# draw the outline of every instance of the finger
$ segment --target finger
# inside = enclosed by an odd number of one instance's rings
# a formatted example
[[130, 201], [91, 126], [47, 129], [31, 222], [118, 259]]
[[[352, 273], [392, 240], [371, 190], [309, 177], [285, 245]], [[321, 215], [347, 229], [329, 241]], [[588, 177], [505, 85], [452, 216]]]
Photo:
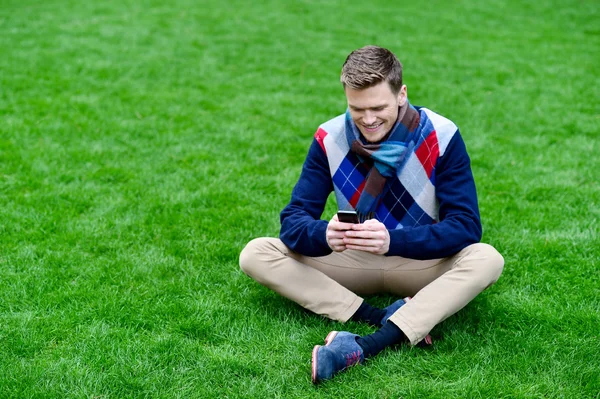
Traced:
[[383, 231], [379, 230], [375, 231], [369, 230], [356, 231], [352, 230], [353, 231], [349, 231], [345, 232], [345, 237], [349, 238], [366, 239], [377, 239], [381, 240], [385, 238], [385, 234]]
[[383, 241], [381, 240], [363, 239], [355, 239], [345, 238], [343, 241], [344, 245], [348, 247], [352, 246], [373, 248], [374, 247], [379, 248], [383, 245]]
[[377, 247], [361, 246], [357, 245], [346, 245], [346, 249], [354, 250], [372, 253], [377, 253], [379, 250], [379, 248]]
[[345, 245], [344, 239], [342, 238], [328, 238], [327, 240], [329, 244], [334, 245]]
[[347, 249], [345, 245], [335, 245], [331, 244], [330, 247], [331, 247], [333, 251], [340, 252], [341, 252]]
[[329, 227], [333, 230], [340, 231], [344, 231], [351, 230], [353, 225], [354, 224], [348, 223], [334, 221], [329, 223]]
[[327, 239], [331, 240], [332, 239], [337, 239], [342, 240], [346, 237], [345, 233], [347, 232], [345, 231], [343, 231], [331, 230], [327, 232]]
[[328, 240], [331, 245], [335, 245], [337, 246], [341, 245], [345, 245], [344, 239], [342, 238], [333, 238]]
[[373, 231], [386, 229], [385, 225], [379, 222], [375, 221], [376, 222], [370, 223], [356, 224], [352, 225], [352, 230], [361, 231]]

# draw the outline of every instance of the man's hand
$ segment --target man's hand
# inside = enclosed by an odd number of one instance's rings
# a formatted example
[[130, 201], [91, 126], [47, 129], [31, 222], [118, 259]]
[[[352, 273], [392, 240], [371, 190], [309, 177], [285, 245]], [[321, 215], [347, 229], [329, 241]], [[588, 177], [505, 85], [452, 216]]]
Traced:
[[383, 255], [389, 251], [390, 239], [389, 233], [384, 224], [375, 219], [368, 220], [361, 224], [355, 224], [339, 222], [337, 215], [334, 215], [327, 227], [326, 236], [327, 242], [331, 249], [336, 252], [341, 252], [347, 249], [358, 250]]
[[389, 231], [387, 229], [384, 224], [375, 219], [370, 219], [361, 224], [351, 224], [351, 230], [345, 232], [343, 242], [345, 249], [350, 249], [363, 251], [383, 255], [389, 251], [390, 239]]
[[353, 226], [359, 226], [354, 224], [340, 222], [336, 213], [328, 224], [326, 232], [326, 239], [329, 246], [333, 251], [337, 252], [341, 252], [347, 249], [347, 248], [344, 242], [346, 231], [351, 230]]

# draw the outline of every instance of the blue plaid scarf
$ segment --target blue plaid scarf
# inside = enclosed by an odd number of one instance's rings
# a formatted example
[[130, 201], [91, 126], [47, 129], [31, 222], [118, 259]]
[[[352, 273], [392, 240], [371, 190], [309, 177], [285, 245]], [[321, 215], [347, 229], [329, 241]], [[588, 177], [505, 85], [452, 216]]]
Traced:
[[359, 130], [351, 117], [349, 109], [345, 113], [345, 127], [346, 137], [350, 151], [354, 153], [362, 163], [372, 165], [366, 177], [366, 183], [355, 208], [361, 222], [374, 217], [381, 198], [385, 195], [390, 185], [386, 184], [387, 180], [396, 178], [406, 161], [408, 155], [412, 153], [420, 136], [418, 129], [420, 117], [418, 111], [408, 103], [405, 110], [401, 108], [398, 114], [398, 119], [392, 129], [380, 143], [372, 144], [364, 144]]

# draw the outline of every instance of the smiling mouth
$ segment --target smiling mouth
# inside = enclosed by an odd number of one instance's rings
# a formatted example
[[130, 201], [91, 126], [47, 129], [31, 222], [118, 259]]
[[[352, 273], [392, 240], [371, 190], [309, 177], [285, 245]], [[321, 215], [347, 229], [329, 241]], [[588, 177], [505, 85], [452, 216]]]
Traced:
[[372, 125], [363, 125], [364, 128], [369, 131], [374, 131], [378, 129], [383, 123], [383, 122], [380, 123]]

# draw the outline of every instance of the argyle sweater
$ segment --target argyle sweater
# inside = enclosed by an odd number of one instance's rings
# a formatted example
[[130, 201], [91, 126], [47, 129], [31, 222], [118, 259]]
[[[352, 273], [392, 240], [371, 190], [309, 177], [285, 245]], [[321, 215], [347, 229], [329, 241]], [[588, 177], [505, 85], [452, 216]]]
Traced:
[[[455, 123], [425, 108], [416, 107], [420, 117], [419, 136], [414, 142], [395, 178], [388, 180], [386, 189], [375, 212], [375, 217], [388, 228], [390, 235], [390, 247], [387, 254], [415, 259], [434, 259], [448, 256], [481, 239], [481, 227], [475, 186], [465, 145]], [[323, 256], [331, 253], [325, 235], [328, 221], [332, 215], [326, 215], [327, 220], [320, 220], [330, 193], [334, 191], [339, 209], [354, 209], [359, 198], [370, 167], [368, 163], [361, 162], [348, 148], [344, 124], [345, 116], [341, 115], [319, 126], [304, 164], [300, 178], [294, 188], [290, 202], [281, 213], [281, 225], [280, 238], [290, 249], [307, 256]]]

